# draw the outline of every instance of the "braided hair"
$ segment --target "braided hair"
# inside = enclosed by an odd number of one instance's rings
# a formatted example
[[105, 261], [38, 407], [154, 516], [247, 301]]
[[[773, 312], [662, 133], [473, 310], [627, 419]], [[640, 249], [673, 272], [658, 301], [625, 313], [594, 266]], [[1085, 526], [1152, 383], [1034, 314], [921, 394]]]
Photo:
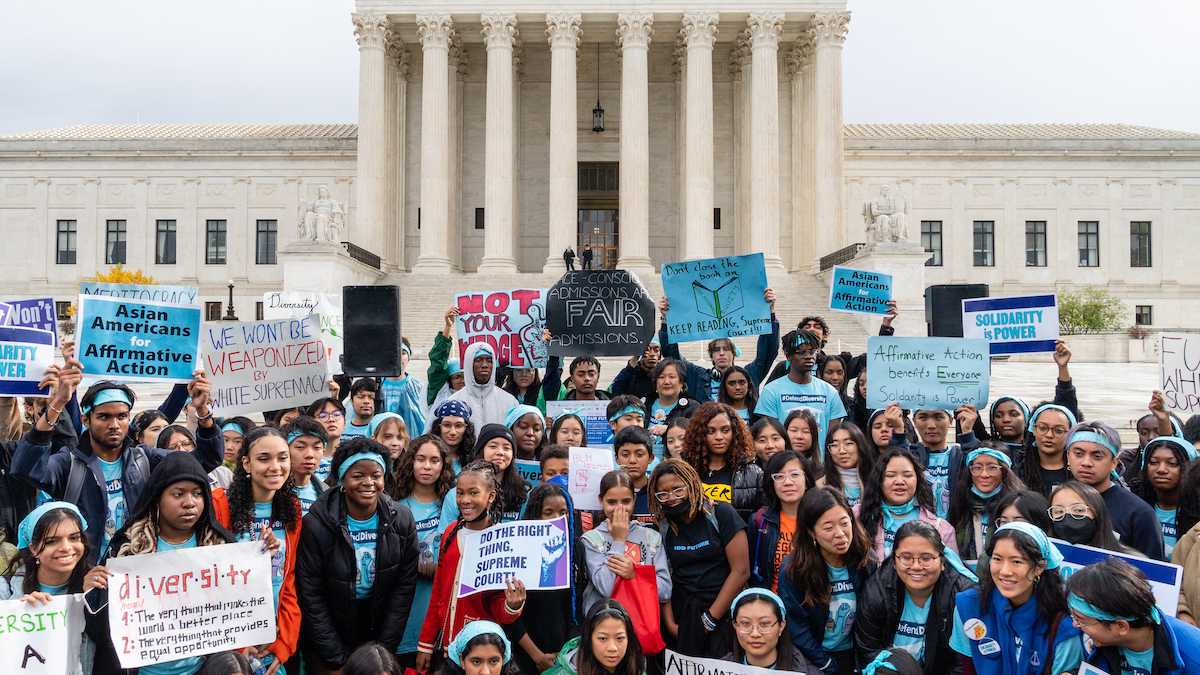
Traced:
[[[466, 475], [473, 475], [478, 476], [495, 496], [489, 505], [487, 511], [487, 516], [492, 523], [499, 522], [502, 512], [502, 508], [499, 503], [500, 478], [497, 469], [494, 464], [485, 460], [476, 460], [467, 464], [459, 473], [457, 479], [459, 480]], [[465, 525], [466, 521], [460, 514], [449, 533], [443, 537], [440, 551], [439, 560], [454, 542], [458, 533]]]

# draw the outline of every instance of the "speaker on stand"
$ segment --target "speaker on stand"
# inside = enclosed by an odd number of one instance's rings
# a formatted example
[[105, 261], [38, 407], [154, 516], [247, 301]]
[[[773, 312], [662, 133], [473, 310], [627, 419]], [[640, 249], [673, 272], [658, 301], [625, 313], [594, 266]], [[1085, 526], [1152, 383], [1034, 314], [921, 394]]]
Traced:
[[401, 373], [401, 332], [400, 295], [398, 286], [344, 286], [343, 291], [343, 313], [344, 345], [342, 371], [348, 377], [398, 377]]
[[962, 300], [966, 299], [990, 297], [988, 284], [949, 284], [928, 286], [925, 291], [926, 317], [929, 337], [963, 337], [962, 316]]

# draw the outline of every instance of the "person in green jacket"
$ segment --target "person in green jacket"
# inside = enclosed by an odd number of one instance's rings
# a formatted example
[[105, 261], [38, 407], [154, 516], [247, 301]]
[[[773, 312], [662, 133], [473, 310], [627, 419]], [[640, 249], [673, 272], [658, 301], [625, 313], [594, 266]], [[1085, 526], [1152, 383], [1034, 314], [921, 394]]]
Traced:
[[632, 619], [621, 603], [612, 599], [604, 599], [594, 604], [584, 618], [581, 636], [567, 642], [556, 659], [555, 665], [542, 675], [644, 675], [644, 658]]
[[454, 345], [454, 323], [459, 311], [457, 307], [452, 307], [445, 313], [445, 327], [435, 337], [435, 342], [429, 353], [430, 364], [427, 371], [428, 383], [426, 396], [428, 405], [432, 408], [464, 386], [465, 380], [459, 360], [449, 360], [450, 351]]

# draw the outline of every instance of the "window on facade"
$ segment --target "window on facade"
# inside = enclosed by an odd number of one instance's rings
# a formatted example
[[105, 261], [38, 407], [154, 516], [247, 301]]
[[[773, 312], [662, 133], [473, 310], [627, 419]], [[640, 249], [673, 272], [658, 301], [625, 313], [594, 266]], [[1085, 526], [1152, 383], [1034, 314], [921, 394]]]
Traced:
[[1099, 225], [1097, 221], [1078, 221], [1078, 228], [1079, 267], [1099, 267]]
[[255, 316], [256, 316], [255, 320], [260, 321], [264, 320], [264, 303], [261, 301], [256, 302]]
[[1130, 223], [1131, 241], [1131, 267], [1152, 267], [1151, 246], [1151, 223], [1147, 221], [1140, 222], [1135, 221]]
[[1046, 250], [1046, 221], [1026, 221], [1026, 266], [1035, 267], [1047, 267]]
[[205, 302], [206, 314], [206, 321], [220, 321], [222, 314], [222, 302]]
[[59, 220], [57, 223], [57, 253], [56, 264], [76, 264], [77, 256], [77, 221], [73, 220]]
[[107, 227], [106, 254], [106, 264], [111, 265], [126, 264], [126, 221], [122, 220], [107, 220]]
[[481, 207], [475, 207], [475, 215], [474, 228], [477, 230], [485, 230], [485, 209]]
[[619, 190], [619, 167], [617, 163], [580, 163], [578, 167], [578, 182], [577, 189], [582, 192], [614, 192]]
[[714, 209], [714, 230], [721, 230], [721, 209], [718, 207]]
[[1152, 306], [1148, 305], [1135, 305], [1135, 324], [1140, 325], [1152, 325], [1153, 321], [1152, 312]]
[[226, 248], [227, 222], [223, 220], [207, 220], [206, 225], [206, 264], [213, 265], [226, 265]]
[[932, 253], [932, 257], [927, 260], [925, 266], [942, 266], [942, 221], [921, 221], [921, 243], [926, 252]]
[[176, 264], [176, 249], [177, 225], [175, 220], [157, 220], [156, 225], [156, 264], [163, 265], [171, 265]]
[[69, 301], [56, 301], [55, 304], [56, 316], [58, 321], [67, 321], [70, 317], [70, 309], [73, 304]]
[[256, 252], [256, 264], [263, 265], [272, 265], [277, 264], [277, 220], [257, 220]]
[[974, 267], [994, 267], [994, 221], [974, 221], [973, 235], [974, 241], [973, 249], [974, 255]]

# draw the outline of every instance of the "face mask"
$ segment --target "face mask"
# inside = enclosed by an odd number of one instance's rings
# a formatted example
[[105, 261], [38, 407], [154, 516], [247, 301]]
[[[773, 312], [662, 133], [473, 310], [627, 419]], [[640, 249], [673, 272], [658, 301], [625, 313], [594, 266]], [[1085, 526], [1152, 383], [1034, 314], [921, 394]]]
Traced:
[[1053, 523], [1053, 529], [1055, 536], [1062, 538], [1072, 544], [1085, 544], [1093, 540], [1096, 530], [1096, 522], [1088, 516], [1078, 520], [1069, 515], [1065, 515], [1062, 520]]
[[665, 504], [661, 505], [662, 511], [670, 518], [676, 520], [681, 519], [687, 516], [690, 510], [690, 503], [685, 500], [683, 500], [674, 505], [669, 505]]

